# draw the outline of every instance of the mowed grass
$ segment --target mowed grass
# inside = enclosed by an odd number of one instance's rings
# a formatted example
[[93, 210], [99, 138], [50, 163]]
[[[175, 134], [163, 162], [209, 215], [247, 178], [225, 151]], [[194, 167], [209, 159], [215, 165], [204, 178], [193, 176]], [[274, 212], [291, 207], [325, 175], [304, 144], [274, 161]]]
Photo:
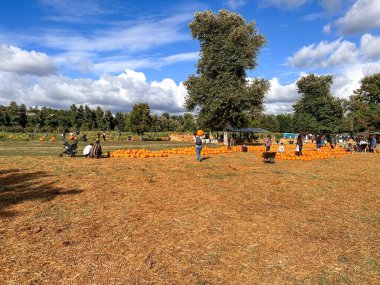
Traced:
[[[6, 142], [0, 142], [0, 157], [5, 156], [40, 156], [38, 157], [52, 156], [56, 157], [64, 151], [62, 140], [53, 142], [48, 141], [44, 142], [36, 141], [8, 141]], [[171, 148], [186, 147], [191, 146], [191, 143], [181, 142], [160, 141], [156, 142], [148, 141], [135, 141], [131, 142], [123, 141], [101, 141], [101, 145], [104, 152], [120, 149], [129, 149], [142, 148], [150, 150], [158, 150]], [[94, 141], [90, 141], [86, 142], [78, 141], [78, 155], [81, 155], [85, 146]], [[68, 141], [71, 145], [72, 142]]]
[[[274, 164], [265, 164], [252, 153], [236, 153], [210, 156], [202, 162], [197, 162], [193, 156], [171, 155], [167, 158], [128, 158], [98, 159], [56, 157], [60, 144], [50, 147], [24, 143], [30, 155], [16, 155], [12, 146], [1, 145], [3, 154], [0, 159], [0, 284], [324, 284], [380, 284], [380, 154], [358, 153], [340, 158], [308, 162], [296, 161], [278, 161]], [[164, 145], [152, 144], [152, 149], [159, 149]]]

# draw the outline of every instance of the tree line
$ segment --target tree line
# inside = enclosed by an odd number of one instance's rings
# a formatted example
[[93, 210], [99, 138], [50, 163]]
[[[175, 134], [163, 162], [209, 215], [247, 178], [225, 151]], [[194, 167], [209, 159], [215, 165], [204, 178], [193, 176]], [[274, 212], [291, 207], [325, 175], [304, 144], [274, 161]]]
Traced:
[[31, 107], [27, 108], [24, 104], [18, 104], [13, 101], [8, 106], [0, 105], [0, 127], [2, 131], [21, 132], [31, 132], [29, 131], [47, 132], [69, 130], [76, 130], [87, 131], [96, 130], [130, 132], [141, 134], [145, 132], [191, 132], [196, 129], [195, 118], [192, 114], [188, 113], [181, 115], [171, 115], [165, 112], [160, 115], [155, 114], [151, 114], [149, 106], [146, 102], [134, 105], [131, 112], [118, 112], [114, 114], [109, 109], [103, 110], [99, 105], [95, 110], [86, 105], [71, 105], [69, 109], [54, 109], [46, 107]]

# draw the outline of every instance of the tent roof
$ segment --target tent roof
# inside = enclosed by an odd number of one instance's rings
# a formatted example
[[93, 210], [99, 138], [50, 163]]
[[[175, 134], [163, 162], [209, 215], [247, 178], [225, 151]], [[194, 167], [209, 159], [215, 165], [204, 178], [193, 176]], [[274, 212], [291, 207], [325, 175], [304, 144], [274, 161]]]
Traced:
[[270, 132], [266, 130], [261, 128], [239, 128], [241, 129], [231, 127], [227, 127], [227, 131], [237, 132], [248, 133], [268, 133]]
[[375, 135], [379, 135], [380, 133], [379, 131], [370, 132], [368, 131], [363, 131], [365, 132], [360, 132], [355, 135], [359, 136], [363, 136], [372, 135], [374, 134]]

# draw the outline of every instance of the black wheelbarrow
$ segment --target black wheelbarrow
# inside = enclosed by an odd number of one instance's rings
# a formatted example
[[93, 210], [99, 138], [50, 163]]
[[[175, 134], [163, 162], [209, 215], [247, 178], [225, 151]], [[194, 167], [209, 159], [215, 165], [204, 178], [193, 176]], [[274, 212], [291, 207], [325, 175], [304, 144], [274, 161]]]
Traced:
[[272, 163], [272, 165], [275, 161], [273, 160], [275, 160], [276, 152], [263, 152], [262, 155], [265, 163]]

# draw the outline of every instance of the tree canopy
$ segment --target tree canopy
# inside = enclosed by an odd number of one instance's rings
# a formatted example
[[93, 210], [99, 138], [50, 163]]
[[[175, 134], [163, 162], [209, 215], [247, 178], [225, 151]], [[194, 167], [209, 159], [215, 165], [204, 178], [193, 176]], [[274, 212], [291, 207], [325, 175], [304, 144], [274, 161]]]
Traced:
[[252, 79], [249, 83], [246, 77], [246, 70], [255, 68], [257, 64], [256, 59], [260, 49], [265, 44], [265, 37], [257, 32], [254, 21], [247, 24], [239, 14], [223, 10], [216, 14], [211, 11], [197, 12], [193, 20], [189, 25], [193, 38], [199, 40], [200, 46], [200, 59], [197, 64], [196, 76], [191, 74], [185, 83], [188, 93], [185, 103], [186, 109], [190, 111], [198, 110], [198, 121], [207, 127], [226, 129], [228, 125], [239, 127], [246, 126], [251, 118], [262, 111], [263, 99], [269, 88], [269, 82], [263, 79]]
[[348, 119], [351, 124], [352, 131], [356, 132], [359, 131], [380, 129], [380, 73], [378, 73], [373, 75], [367, 76], [362, 79], [360, 88], [354, 91], [353, 95], [349, 99], [346, 105], [348, 112]]
[[133, 106], [133, 108], [129, 115], [130, 130], [131, 128], [132, 132], [135, 132], [140, 135], [144, 133], [145, 132], [149, 131], [152, 118], [151, 117], [150, 113], [150, 109], [147, 103], [141, 103]]
[[298, 92], [301, 96], [299, 100], [293, 105], [294, 113], [294, 130], [301, 132], [335, 132], [339, 131], [342, 123], [343, 113], [342, 101], [333, 97], [330, 92], [330, 88], [333, 81], [333, 77], [328, 75], [320, 76], [314, 74], [310, 74], [303, 77], [297, 81]]

